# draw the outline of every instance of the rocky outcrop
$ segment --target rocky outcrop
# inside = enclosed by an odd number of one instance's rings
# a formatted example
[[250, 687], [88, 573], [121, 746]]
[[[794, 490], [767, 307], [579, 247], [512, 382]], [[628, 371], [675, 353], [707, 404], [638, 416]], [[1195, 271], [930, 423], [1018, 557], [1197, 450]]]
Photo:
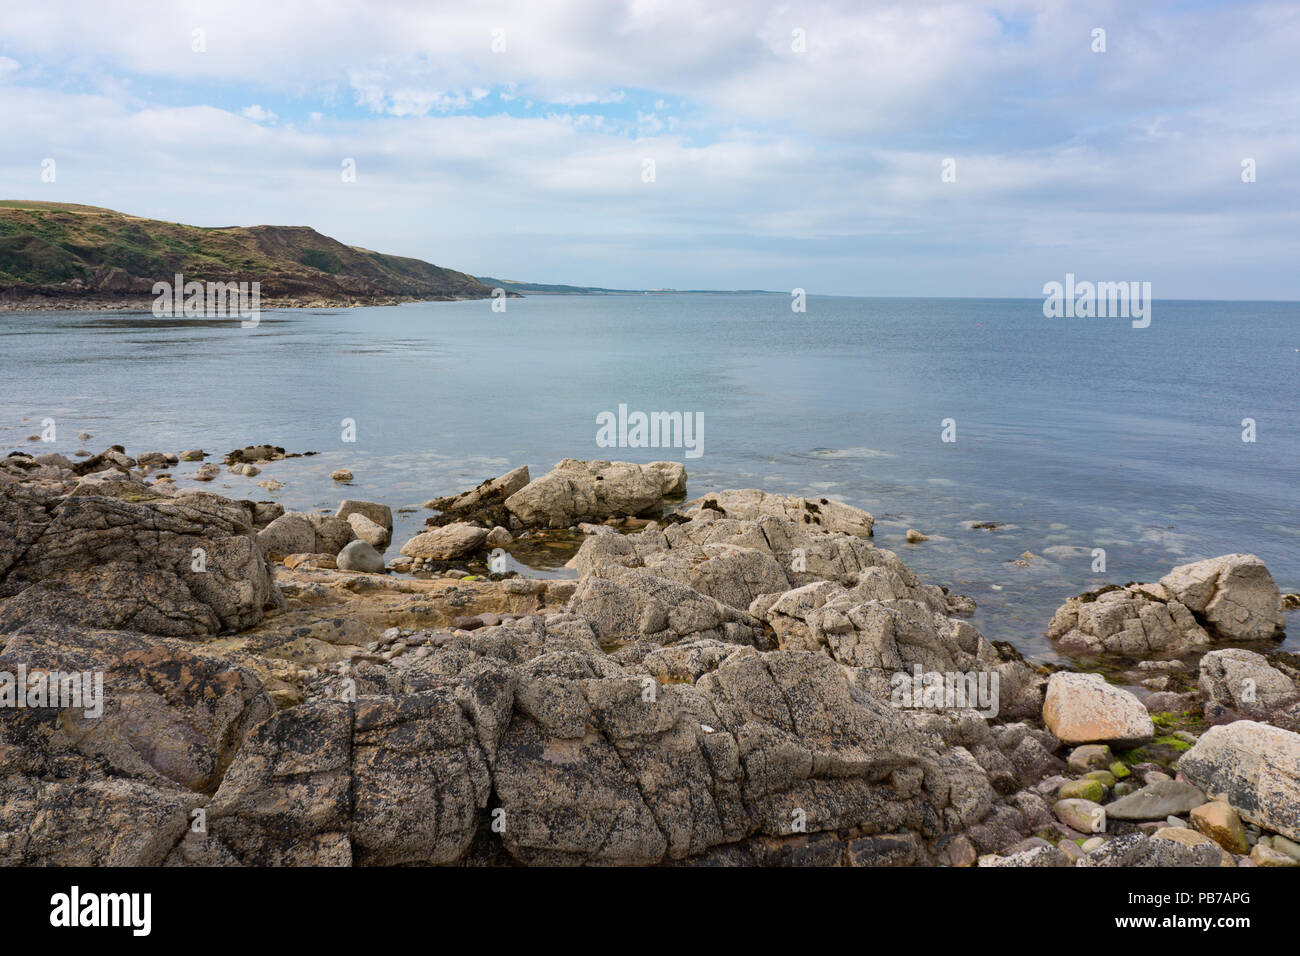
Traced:
[[1046, 634], [1066, 653], [1112, 653], [1138, 659], [1154, 655], [1184, 653], [1204, 648], [1216, 640], [1256, 640], [1278, 636], [1284, 626], [1280, 592], [1264, 564], [1254, 555], [1232, 554], [1175, 568], [1157, 584], [1130, 584], [1122, 587], [1108, 586], [1068, 599], [1054, 615]]
[[129, 629], [170, 636], [192, 636], [240, 629], [257, 623], [274, 594], [269, 569], [254, 536], [251, 506], [209, 494], [106, 497], [87, 493], [52, 498], [3, 483], [0, 494], [6, 519], [17, 531], [0, 553], [0, 598], [7, 598], [0, 613], [0, 628], [11, 630], [32, 621], [48, 620], [94, 628]]
[[685, 470], [679, 463], [659, 462], [643, 465], [628, 462], [588, 461], [564, 459], [549, 473], [532, 481], [505, 499], [505, 508], [526, 527], [547, 528], [566, 528], [581, 522], [598, 522], [616, 516], [656, 517], [662, 513], [667, 498], [685, 488]]
[[755, 489], [723, 491], [686, 503], [681, 510], [687, 513], [696, 510], [711, 510], [725, 517], [746, 520], [755, 520], [767, 517], [783, 518], [796, 523], [817, 526], [820, 530], [870, 537], [874, 522], [873, 516], [864, 510], [825, 498], [813, 499], [792, 495], [774, 495]]
[[505, 500], [530, 483], [528, 466], [521, 466], [495, 478], [485, 480], [473, 489], [450, 496], [432, 499], [424, 503], [424, 507], [440, 513], [425, 520], [427, 526], [434, 527], [455, 523], [471, 523], [484, 525], [488, 527], [503, 526], [510, 523], [511, 515], [505, 507]]

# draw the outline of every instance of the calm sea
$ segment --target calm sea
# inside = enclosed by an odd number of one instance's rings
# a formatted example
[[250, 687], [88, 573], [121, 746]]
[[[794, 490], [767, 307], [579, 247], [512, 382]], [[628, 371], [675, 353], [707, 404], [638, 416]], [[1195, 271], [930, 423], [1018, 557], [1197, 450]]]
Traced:
[[[224, 475], [213, 485], [231, 496], [275, 499], [294, 509], [332, 508], [345, 495], [412, 507], [524, 463], [538, 476], [563, 457], [685, 461], [691, 496], [732, 486], [839, 498], [877, 515], [877, 544], [894, 549], [925, 578], [974, 595], [980, 607], [975, 622], [990, 639], [1008, 639], [1037, 659], [1053, 656], [1042, 630], [1063, 598], [1101, 583], [1156, 579], [1176, 564], [1235, 550], [1261, 555], [1285, 592], [1300, 589], [1300, 304], [1156, 301], [1149, 329], [1133, 329], [1125, 319], [1047, 319], [1038, 300], [808, 298], [806, 314], [793, 313], [785, 295], [523, 297], [496, 314], [486, 301], [345, 310], [265, 312], [255, 330], [227, 321], [90, 313], [0, 314], [0, 448], [7, 454], [53, 417], [58, 440], [41, 451], [125, 445], [131, 453], [199, 447], [216, 454], [262, 441], [320, 456], [270, 464], [257, 479]], [[633, 411], [676, 411], [704, 416], [703, 454], [687, 459], [684, 449], [601, 448], [595, 418], [622, 405]], [[420, 529], [422, 514], [399, 515], [398, 541]], [[357, 476], [346, 490], [329, 481], [330, 470], [345, 465]], [[919, 546], [902, 542], [908, 527], [932, 536]], [[356, 421], [356, 443], [342, 442], [342, 420]], [[255, 483], [270, 476], [286, 484], [272, 495]], [[1294, 617], [1288, 647], [1300, 647], [1300, 619]], [[1106, 572], [1092, 572], [1097, 548], [1105, 550]], [[1254, 442], [1243, 441], [1244, 419], [1254, 420]], [[956, 441], [942, 441], [945, 419], [954, 425]], [[997, 530], [971, 530], [970, 522], [998, 522]], [[1028, 568], [1012, 563], [1028, 550]]]

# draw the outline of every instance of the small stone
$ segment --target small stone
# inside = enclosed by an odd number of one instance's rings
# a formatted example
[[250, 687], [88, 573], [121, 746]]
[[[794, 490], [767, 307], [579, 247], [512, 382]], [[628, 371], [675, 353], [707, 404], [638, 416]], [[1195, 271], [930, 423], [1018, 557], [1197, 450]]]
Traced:
[[1086, 853], [1091, 853], [1105, 843], [1106, 839], [1100, 836], [1096, 836], [1086, 839], [1081, 845], [1081, 849]]
[[1295, 867], [1300, 866], [1300, 861], [1260, 842], [1251, 851], [1249, 858], [1257, 867]]
[[1121, 780], [1130, 776], [1131, 772], [1123, 761], [1117, 760], [1110, 764], [1109, 769], [1110, 773], [1114, 776], [1116, 780]]
[[1109, 746], [1102, 744], [1090, 744], [1074, 748], [1067, 758], [1067, 765], [1069, 769], [1077, 773], [1081, 773], [1102, 768], [1113, 762], [1114, 758]]
[[1113, 774], [1106, 770], [1097, 770], [1088, 772], [1085, 777], [1099, 782], [1108, 789], [1113, 788], [1116, 783], [1116, 779]]
[[179, 460], [188, 462], [197, 461], [201, 461], [207, 456], [204, 451], [197, 449], [182, 451], [179, 456]]
[[914, 529], [908, 529], [906, 533], [906, 539], [907, 543], [917, 543], [929, 540], [928, 536]]
[[486, 539], [486, 544], [491, 547], [505, 547], [513, 543], [514, 539], [508, 530], [501, 526], [495, 526], [489, 533]]
[[1170, 775], [1161, 771], [1150, 771], [1143, 776], [1143, 783], [1149, 786], [1159, 782], [1169, 781], [1173, 779]]
[[1298, 862], [1300, 862], [1300, 844], [1280, 834], [1272, 837], [1269, 844], [1272, 849], [1291, 857]]
[[82, 432], [78, 433], [77, 438], [80, 441], [85, 441], [90, 440], [94, 436], [90, 433], [86, 432]]
[[1106, 810], [1098, 802], [1080, 798], [1068, 798], [1057, 801], [1053, 806], [1053, 812], [1059, 821], [1081, 833], [1101, 832], [1105, 830], [1106, 822]]
[[1067, 858], [1072, 865], [1087, 854], [1080, 845], [1071, 840], [1067, 840], [1063, 839], [1058, 843], [1057, 847]]
[[346, 469], [337, 469], [331, 472], [331, 479], [335, 481], [344, 482], [351, 482], [354, 478], [353, 473]]
[[1243, 825], [1237, 812], [1225, 801], [1213, 801], [1193, 809], [1188, 816], [1192, 828], [1213, 840], [1226, 850], [1233, 853], [1242, 854], [1249, 852], [1250, 848]]
[[1101, 782], [1090, 779], [1070, 780], [1059, 789], [1058, 796], [1061, 800], [1074, 799], [1080, 799], [1100, 804], [1104, 797], [1106, 788]]

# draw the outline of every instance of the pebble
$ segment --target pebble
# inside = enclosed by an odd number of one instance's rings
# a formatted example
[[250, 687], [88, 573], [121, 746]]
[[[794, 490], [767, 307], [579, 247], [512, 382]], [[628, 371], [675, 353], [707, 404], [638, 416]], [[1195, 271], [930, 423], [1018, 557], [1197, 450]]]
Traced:
[[352, 481], [354, 477], [353, 473], [346, 469], [336, 469], [331, 474], [331, 479], [335, 481], [346, 482]]

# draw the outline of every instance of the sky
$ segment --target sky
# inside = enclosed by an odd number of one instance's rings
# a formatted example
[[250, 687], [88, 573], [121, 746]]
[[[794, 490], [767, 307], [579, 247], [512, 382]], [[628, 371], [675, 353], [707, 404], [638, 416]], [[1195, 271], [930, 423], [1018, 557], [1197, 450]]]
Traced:
[[1155, 298], [1300, 299], [1300, 2], [1021, 1], [971, 2], [588, 0], [467, 3], [299, 0], [150, 3], [92, 2], [7, 3], [0, 25], [0, 197], [84, 203], [193, 225], [307, 225], [347, 243], [497, 278], [629, 288], [806, 289], [809, 294], [1038, 297], [1049, 280], [1150, 281]]

